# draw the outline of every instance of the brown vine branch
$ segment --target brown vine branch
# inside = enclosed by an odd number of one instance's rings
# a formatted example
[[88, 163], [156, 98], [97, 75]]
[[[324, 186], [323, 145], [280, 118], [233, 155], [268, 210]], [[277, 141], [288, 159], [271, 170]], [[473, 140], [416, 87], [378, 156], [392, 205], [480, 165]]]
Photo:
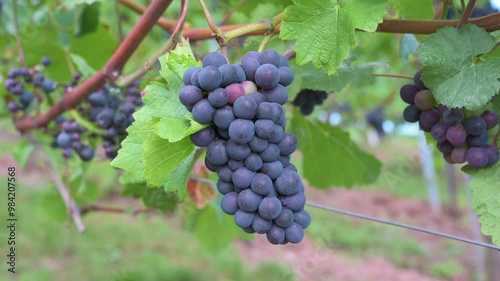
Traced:
[[130, 33], [120, 45], [113, 55], [102, 69], [81, 84], [72, 91], [67, 93], [61, 100], [46, 112], [35, 118], [24, 118], [16, 121], [15, 125], [18, 130], [22, 132], [32, 128], [40, 127], [44, 127], [63, 112], [72, 108], [78, 104], [93, 91], [99, 88], [105, 83], [106, 79], [115, 80], [119, 75], [123, 67], [169, 5], [171, 4], [172, 0], [153, 0], [151, 4], [146, 11], [141, 17]]
[[135, 216], [141, 213], [147, 213], [156, 211], [156, 209], [154, 208], [147, 208], [131, 210], [122, 208], [111, 207], [107, 207], [95, 205], [88, 205], [84, 207], [82, 207], [80, 212], [82, 216], [92, 211], [97, 212], [104, 212], [117, 213], [130, 215]]
[[[146, 7], [142, 6], [141, 4], [137, 3], [132, 0], [117, 0], [123, 5], [139, 14], [143, 14], [146, 10]], [[166, 19], [162, 17], [161, 17], [157, 20], [157, 24], [164, 29], [168, 31], [176, 26], [177, 22], [174, 20]]]
[[457, 26], [457, 29], [460, 29], [463, 25], [463, 24], [467, 22], [472, 14], [476, 1], [477, 0], [469, 0], [469, 1], [461, 17]]
[[146, 65], [136, 70], [130, 74], [126, 76], [121, 76], [117, 78], [116, 83], [119, 86], [123, 86], [128, 85], [137, 79], [141, 77], [147, 72], [151, 70], [154, 66], [159, 57], [163, 55], [167, 52], [171, 50], [176, 46], [178, 39], [180, 33], [185, 22], [188, 9], [189, 0], [181, 0], [181, 8], [177, 22], [177, 23], [169, 39], [154, 55], [147, 59]]

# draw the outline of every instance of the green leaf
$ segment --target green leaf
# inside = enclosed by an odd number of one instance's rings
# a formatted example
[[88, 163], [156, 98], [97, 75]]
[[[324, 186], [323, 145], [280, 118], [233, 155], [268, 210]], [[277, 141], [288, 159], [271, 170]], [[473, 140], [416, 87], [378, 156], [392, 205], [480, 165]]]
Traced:
[[85, 77], [89, 77], [95, 74], [97, 71], [88, 64], [84, 58], [78, 55], [74, 54], [70, 54], [71, 58], [75, 64], [79, 72], [80, 71], [83, 75]]
[[173, 170], [166, 176], [164, 182], [165, 182], [164, 187], [165, 192], [171, 192], [176, 191], [178, 196], [180, 200], [184, 200], [187, 194], [187, 190], [186, 189], [189, 177], [196, 159], [196, 156], [199, 149], [194, 149], [189, 156], [188, 156]]
[[176, 193], [169, 192], [169, 194], [162, 189], [156, 188], [151, 188], [143, 187], [146, 188], [142, 196], [144, 204], [148, 207], [153, 207], [166, 212], [174, 211], [178, 204], [178, 197]]
[[165, 139], [171, 142], [175, 142], [180, 140], [184, 138], [191, 125], [190, 121], [188, 119], [184, 119], [169, 117], [165, 117], [167, 118], [162, 118], [153, 126], [153, 130], [155, 134], [156, 134], [161, 138]]
[[406, 63], [407, 59], [408, 59], [409, 55], [415, 53], [420, 43], [419, 42], [414, 34], [403, 34], [401, 38], [400, 45], [400, 56], [402, 61]]
[[135, 183], [132, 183], [126, 184], [121, 194], [124, 196], [130, 196], [134, 198], [138, 198], [142, 197], [147, 187], [146, 183], [144, 182], [139, 182]]
[[381, 163], [374, 157], [359, 149], [356, 145], [350, 138], [348, 133], [342, 131], [337, 127], [332, 127], [328, 125], [310, 121], [300, 114], [295, 114], [292, 118], [292, 131], [297, 136], [302, 157], [302, 163], [304, 176], [312, 186], [320, 188], [326, 188], [336, 185], [348, 187], [359, 184], [367, 184], [375, 181], [380, 173], [381, 167]]
[[391, 0], [391, 5], [398, 13], [401, 18], [412, 19], [433, 19], [434, 17], [433, 0]]
[[60, 195], [56, 192], [47, 193], [42, 196], [39, 203], [39, 206], [42, 212], [50, 218], [56, 221], [61, 222], [65, 222], [67, 219], [67, 215], [68, 213], [65, 205]]
[[474, 211], [480, 216], [479, 220], [481, 224], [481, 229], [483, 234], [492, 236], [492, 240], [496, 245], [500, 245], [500, 192], [498, 192], [500, 189], [500, 163], [487, 168], [475, 169], [468, 166], [463, 170], [471, 176], [471, 179], [468, 186], [472, 191], [473, 202], [472, 202]]
[[426, 38], [417, 50], [417, 55], [424, 59], [422, 79], [427, 87], [431, 89], [437, 101], [449, 107], [464, 107], [469, 110], [475, 110], [487, 104], [500, 87], [500, 71], [500, 57], [490, 57], [483, 60], [477, 56], [491, 51], [495, 45], [495, 39], [483, 29], [471, 24], [466, 24], [460, 30], [450, 27], [443, 28]]
[[14, 148], [12, 152], [12, 154], [15, 159], [23, 170], [26, 166], [31, 155], [34, 150], [34, 145], [31, 143], [25, 140], [20, 140]]
[[354, 66], [344, 66], [338, 69], [338, 76], [329, 76], [322, 70], [314, 69], [311, 63], [309, 63], [303, 66], [291, 66], [295, 74], [294, 82], [288, 88], [290, 96], [291, 98], [302, 89], [306, 89], [330, 92], [336, 92], [340, 91], [348, 85], [351, 85], [358, 88], [362, 88], [373, 82], [373, 72], [375, 68], [383, 67], [387, 67], [388, 65], [384, 63], [371, 63]]
[[372, 32], [376, 30], [378, 23], [382, 22], [382, 18], [386, 13], [385, 6], [388, 0], [367, 0], [363, 1], [351, 0], [334, 0], [330, 1], [312, 0], [294, 0], [294, 4], [286, 9], [279, 37], [284, 40], [297, 40], [294, 50], [296, 54], [296, 61], [298, 65], [303, 65], [309, 61], [313, 62], [314, 67], [324, 69], [327, 74], [335, 74], [336, 70], [347, 57], [351, 48], [356, 47], [355, 33], [356, 29]]
[[79, 16], [79, 21], [77, 35], [80, 36], [90, 33], [95, 32], [97, 29], [99, 24], [100, 6], [100, 2], [96, 2], [85, 6]]

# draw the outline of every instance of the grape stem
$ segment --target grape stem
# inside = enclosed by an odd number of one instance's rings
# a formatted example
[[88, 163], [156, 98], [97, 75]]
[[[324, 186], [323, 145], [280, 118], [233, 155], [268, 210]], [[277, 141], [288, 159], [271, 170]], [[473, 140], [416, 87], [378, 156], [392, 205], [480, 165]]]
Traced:
[[221, 47], [224, 45], [226, 41], [224, 37], [224, 31], [223, 31], [218, 27], [213, 18], [204, 0], [199, 0], [199, 2], [204, 13], [206, 19], [209, 26], [212, 31], [212, 35], [216, 40]]
[[12, 1], [13, 17], [15, 32], [19, 55], [19, 61], [21, 65], [21, 66], [26, 67], [26, 63], [25, 54], [22, 42], [19, 25], [18, 16], [18, 2], [19, 1], [16, 0]]
[[97, 212], [108, 212], [112, 213], [129, 214], [132, 216], [136, 216], [141, 213], [148, 213], [156, 211], [156, 209], [154, 208], [145, 208], [132, 210], [124, 208], [108, 207], [101, 206], [97, 205], [88, 205], [83, 207], [80, 212], [82, 216], [92, 211]]
[[115, 12], [116, 16], [118, 33], [119, 41], [122, 42], [124, 38], [123, 28], [122, 19], [120, 12], [119, 5], [119, 0], [115, 0], [114, 3]]
[[[453, 1], [449, 1], [449, 5], [450, 4], [452, 9], [454, 13], [457, 18], [461, 18], [460, 12], [459, 11], [455, 5]], [[447, 11], [443, 11], [446, 12], [447, 14]]]
[[22, 132], [32, 128], [37, 128], [44, 127], [52, 120], [65, 111], [74, 107], [95, 90], [102, 86], [108, 80], [114, 81], [119, 75], [123, 67], [166, 9], [169, 7], [173, 0], [153, 0], [150, 5], [134, 27], [109, 60], [104, 67], [91, 77], [68, 93], [57, 103], [46, 112], [34, 118], [27, 117], [16, 121], [15, 125], [18, 130]]
[[466, 9], [465, 8], [465, 0], [460, 0], [460, 2], [462, 10]]
[[181, 0], [181, 8], [178, 19], [175, 26], [173, 31], [168, 41], [152, 56], [148, 58], [145, 65], [126, 76], [119, 76], [116, 80], [115, 84], [119, 87], [123, 87], [128, 85], [141, 77], [155, 66], [155, 62], [163, 55], [174, 48], [177, 44], [179, 35], [185, 22], [189, 3], [189, 0]]
[[261, 44], [258, 49], [258, 52], [263, 52], [265, 48], [270, 41], [274, 35], [274, 32], [272, 31], [267, 35], [265, 36], [261, 43]]
[[463, 13], [457, 26], [457, 29], [460, 29], [469, 19], [472, 13], [476, 0], [469, 0], [469, 1]]
[[389, 74], [378, 74], [374, 73], [373, 76], [378, 77], [386, 77], [391, 78], [408, 79], [414, 79], [412, 78], [414, 77], [405, 75]]

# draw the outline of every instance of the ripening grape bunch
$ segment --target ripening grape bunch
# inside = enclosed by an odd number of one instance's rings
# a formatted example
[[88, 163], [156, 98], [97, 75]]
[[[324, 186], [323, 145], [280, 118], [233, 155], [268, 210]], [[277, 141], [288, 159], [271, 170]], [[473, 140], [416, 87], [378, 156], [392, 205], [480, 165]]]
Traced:
[[288, 93], [285, 87], [291, 84], [295, 76], [288, 66], [288, 61], [273, 50], [268, 50], [261, 53], [252, 50], [243, 56], [241, 64], [229, 64], [221, 54], [215, 52], [207, 54], [202, 61], [203, 68], [197, 67], [189, 68], [182, 77], [186, 86], [179, 93], [180, 102], [190, 111], [197, 122], [210, 125], [204, 129], [190, 136], [192, 142], [199, 147], [207, 147], [205, 162], [208, 169], [218, 174], [217, 189], [222, 195], [221, 208], [226, 214], [234, 215], [234, 222], [246, 232], [253, 233], [266, 234], [268, 241], [273, 244], [299, 243], [304, 238], [304, 229], [309, 226], [311, 219], [304, 207], [306, 201], [303, 184], [294, 165], [290, 163], [290, 157], [297, 147], [297, 139], [292, 133], [285, 132], [286, 122], [286, 113], [283, 105], [288, 101]]
[[325, 91], [316, 91], [307, 89], [303, 89], [298, 93], [293, 102], [293, 105], [299, 107], [302, 114], [305, 115], [309, 115], [313, 112], [315, 105], [320, 105], [327, 99], [328, 95]]
[[430, 132], [432, 136], [437, 142], [437, 147], [439, 151], [443, 153], [444, 158], [448, 163], [455, 164], [461, 164], [467, 162], [471, 167], [480, 168], [493, 165], [499, 161], [499, 153], [497, 147], [491, 144], [490, 140], [498, 131], [498, 117], [496, 113], [491, 110], [491, 103], [479, 111], [471, 112], [467, 111], [461, 108], [449, 108], [436, 102], [432, 93], [424, 84], [421, 79], [422, 72], [420, 71], [414, 75], [414, 83], [403, 85], [400, 91], [400, 95], [403, 101], [409, 104], [405, 109], [403, 113], [404, 119], [409, 122], [418, 122], [421, 129], [426, 132]]

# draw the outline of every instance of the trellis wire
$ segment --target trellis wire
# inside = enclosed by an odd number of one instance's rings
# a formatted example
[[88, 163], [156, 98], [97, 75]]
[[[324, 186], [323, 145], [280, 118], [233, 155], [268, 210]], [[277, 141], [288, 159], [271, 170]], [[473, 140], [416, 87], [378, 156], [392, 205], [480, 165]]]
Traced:
[[428, 229], [420, 227], [392, 221], [359, 214], [353, 212], [342, 210], [335, 208], [322, 205], [310, 202], [306, 202], [306, 206], [307, 205], [311, 207], [325, 210], [366, 220], [375, 222], [399, 227], [421, 232], [450, 239], [474, 245], [488, 248], [498, 250], [500, 250], [500, 247], [495, 245], [462, 237]]
[[[454, 240], [469, 244], [497, 250], [500, 250], [500, 246], [495, 245], [458, 236], [441, 232], [428, 229], [421, 227], [411, 225], [373, 217], [360, 214], [331, 207], [307, 201], [306, 205], [311, 207], [328, 211], [349, 216], [357, 218], [390, 225], [408, 229], [415, 231], [421, 232]], [[195, 176], [191, 175], [190, 179], [211, 184], [214, 186], [216, 185], [216, 181], [205, 178]]]

